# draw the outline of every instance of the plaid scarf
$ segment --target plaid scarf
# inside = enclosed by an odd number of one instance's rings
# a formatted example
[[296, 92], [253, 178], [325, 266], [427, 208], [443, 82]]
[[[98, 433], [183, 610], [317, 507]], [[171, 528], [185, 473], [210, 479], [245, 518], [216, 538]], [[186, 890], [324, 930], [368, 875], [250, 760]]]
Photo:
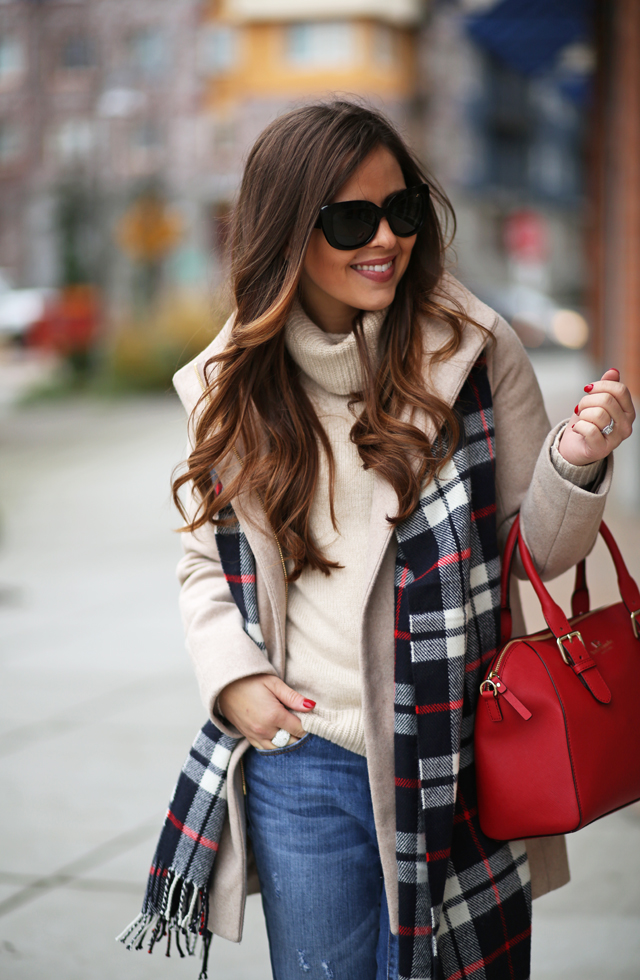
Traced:
[[[494, 655], [499, 635], [499, 559], [495, 522], [494, 440], [492, 402], [485, 361], [481, 356], [469, 375], [455, 404], [462, 432], [452, 460], [428, 485], [416, 511], [396, 529], [395, 718], [396, 836], [399, 888], [399, 980], [527, 980], [530, 974], [531, 892], [526, 852], [522, 842], [499, 843], [485, 837], [478, 823], [473, 756], [473, 723], [482, 669]], [[199, 934], [203, 940], [203, 965], [199, 980], [206, 980], [209, 943], [207, 894], [226, 810], [226, 773], [231, 752], [239, 741], [223, 734], [209, 721], [196, 738], [173, 795], [150, 872], [142, 912], [118, 938], [130, 948], [150, 948], [166, 936], [168, 954], [173, 936], [180, 956], [193, 952]], [[222, 566], [248, 635], [266, 652], [258, 620], [255, 560], [238, 521], [216, 528]]]

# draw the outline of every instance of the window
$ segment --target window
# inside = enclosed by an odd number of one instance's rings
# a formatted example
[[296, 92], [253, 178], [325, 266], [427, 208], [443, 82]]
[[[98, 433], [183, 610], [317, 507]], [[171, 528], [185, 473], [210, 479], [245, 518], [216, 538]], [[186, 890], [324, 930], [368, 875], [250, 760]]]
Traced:
[[81, 162], [89, 157], [94, 147], [95, 136], [94, 123], [88, 119], [76, 119], [67, 119], [57, 127], [53, 139], [55, 155], [60, 162], [65, 163]]
[[198, 54], [199, 66], [204, 73], [211, 74], [223, 73], [232, 69], [238, 63], [239, 43], [239, 35], [237, 29], [229, 26], [219, 25], [205, 28], [200, 34]]
[[21, 134], [17, 125], [11, 121], [5, 120], [0, 120], [0, 165], [9, 164], [19, 158], [21, 151]]
[[356, 31], [354, 25], [347, 22], [321, 22], [291, 25], [287, 30], [287, 60], [294, 65], [303, 68], [318, 68], [352, 65], [356, 59]]
[[89, 39], [85, 36], [78, 35], [68, 38], [63, 45], [61, 55], [61, 66], [65, 69], [82, 69], [91, 67], [94, 63], [93, 52], [93, 47]]
[[157, 77], [165, 70], [166, 54], [165, 36], [159, 28], [148, 27], [137, 30], [128, 39], [128, 53], [131, 66], [145, 76], [150, 77]]
[[24, 55], [23, 46], [18, 39], [9, 35], [0, 35], [0, 84], [20, 74], [24, 68]]

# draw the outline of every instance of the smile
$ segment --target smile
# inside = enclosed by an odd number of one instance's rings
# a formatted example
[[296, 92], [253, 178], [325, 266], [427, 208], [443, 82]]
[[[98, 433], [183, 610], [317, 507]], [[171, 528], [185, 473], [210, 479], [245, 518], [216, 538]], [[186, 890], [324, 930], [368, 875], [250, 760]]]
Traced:
[[353, 264], [351, 267], [356, 274], [368, 280], [373, 283], [384, 284], [391, 282], [395, 276], [395, 260], [396, 256], [394, 256], [384, 261]]
[[393, 266], [393, 260], [390, 260], [383, 264], [356, 264], [351, 267], [358, 271], [379, 272], [386, 272]]

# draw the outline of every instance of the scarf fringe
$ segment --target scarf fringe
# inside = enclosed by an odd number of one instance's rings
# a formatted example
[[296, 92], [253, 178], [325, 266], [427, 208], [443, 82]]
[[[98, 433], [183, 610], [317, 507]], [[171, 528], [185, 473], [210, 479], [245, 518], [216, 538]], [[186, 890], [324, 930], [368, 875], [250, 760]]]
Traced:
[[157, 943], [166, 938], [165, 956], [170, 957], [172, 940], [181, 958], [195, 955], [199, 937], [201, 941], [202, 968], [198, 980], [207, 980], [208, 959], [212, 936], [206, 925], [208, 918], [208, 897], [206, 889], [199, 888], [195, 883], [185, 879], [172, 870], [157, 866], [152, 869], [141, 913], [116, 937], [116, 941], [122, 942], [128, 950], [142, 950], [147, 940], [147, 952], [151, 955]]

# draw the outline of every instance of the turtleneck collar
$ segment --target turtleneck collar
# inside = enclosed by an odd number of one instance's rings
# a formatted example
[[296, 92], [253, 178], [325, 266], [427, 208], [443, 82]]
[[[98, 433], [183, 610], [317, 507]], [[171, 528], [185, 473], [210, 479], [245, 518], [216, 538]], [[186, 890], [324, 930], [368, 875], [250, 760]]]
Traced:
[[[342, 334], [329, 334], [316, 325], [306, 314], [297, 298], [285, 325], [285, 343], [290, 354], [299, 367], [326, 391], [338, 395], [348, 395], [352, 392], [361, 390], [363, 382], [361, 365], [354, 333]], [[363, 332], [371, 356], [375, 359], [379, 334], [387, 309], [363, 313]]]

